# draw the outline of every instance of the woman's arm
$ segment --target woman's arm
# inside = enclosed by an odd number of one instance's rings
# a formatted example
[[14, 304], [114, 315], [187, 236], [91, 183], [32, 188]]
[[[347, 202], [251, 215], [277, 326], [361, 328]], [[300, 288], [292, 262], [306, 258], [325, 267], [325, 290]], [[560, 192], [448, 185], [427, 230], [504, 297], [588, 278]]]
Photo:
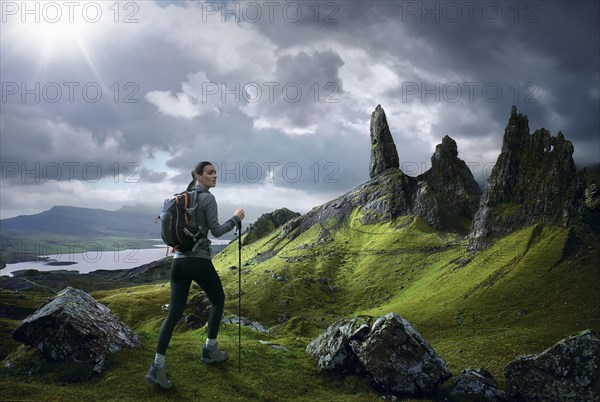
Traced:
[[239, 223], [240, 223], [244, 216], [243, 210], [236, 210], [236, 213], [229, 219], [221, 225], [220, 223], [219, 225], [217, 206], [216, 200], [212, 194], [207, 197], [205, 206], [206, 216], [206, 220], [209, 228], [213, 236], [217, 237], [217, 238], [230, 231]]

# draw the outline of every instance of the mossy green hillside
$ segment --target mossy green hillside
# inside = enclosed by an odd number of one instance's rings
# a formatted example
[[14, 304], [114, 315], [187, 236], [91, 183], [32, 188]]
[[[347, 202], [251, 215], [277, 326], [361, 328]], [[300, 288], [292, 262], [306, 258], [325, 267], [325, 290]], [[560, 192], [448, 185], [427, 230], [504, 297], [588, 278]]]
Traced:
[[[168, 353], [168, 372], [177, 386], [166, 394], [151, 387], [142, 379], [153, 356], [158, 330], [165, 314], [160, 306], [168, 302], [170, 288], [167, 282], [110, 290], [93, 290], [92, 295], [110, 308], [141, 336], [144, 346], [141, 351], [123, 351], [111, 356], [105, 374], [81, 384], [68, 384], [68, 375], [42, 365], [34, 354], [17, 360], [21, 368], [0, 368], [0, 386], [8, 399], [89, 400], [312, 400], [379, 400], [366, 380], [352, 377], [344, 378], [319, 372], [304, 350], [310, 340], [336, 319], [362, 314], [382, 315], [393, 311], [408, 319], [446, 361], [455, 376], [466, 367], [483, 367], [491, 371], [502, 386], [504, 366], [520, 354], [540, 352], [565, 337], [586, 328], [600, 331], [600, 309], [594, 299], [600, 290], [599, 252], [594, 234], [578, 237], [569, 229], [539, 225], [524, 228], [498, 240], [486, 250], [471, 255], [465, 251], [466, 241], [460, 234], [435, 232], [422, 218], [407, 216], [380, 224], [366, 225], [361, 224], [362, 211], [359, 207], [342, 221], [314, 225], [296, 236], [292, 232], [283, 237], [279, 229], [242, 249], [242, 314], [272, 328], [270, 336], [242, 329], [242, 373], [237, 372], [237, 326], [223, 324], [219, 342], [231, 357], [224, 365], [206, 366], [198, 362], [199, 348], [206, 335], [206, 329], [174, 333]], [[229, 268], [238, 265], [238, 243], [233, 243], [213, 259], [225, 287], [227, 312], [237, 314], [238, 300], [238, 270]], [[259, 339], [286, 346], [290, 351], [277, 351], [259, 343]], [[189, 297], [201, 292], [193, 286]], [[443, 385], [440, 395], [445, 396], [447, 385]], [[39, 305], [40, 298], [29, 300]], [[14, 324], [2, 319], [2, 325]]]
[[[272, 326], [280, 316], [299, 318], [305, 335], [307, 327], [316, 333], [341, 316], [364, 314], [379, 315], [395, 312], [408, 319], [432, 344], [449, 364], [455, 374], [468, 366], [482, 366], [492, 371], [502, 384], [504, 366], [519, 354], [541, 351], [566, 336], [586, 328], [600, 330], [600, 310], [594, 297], [600, 290], [599, 252], [592, 234], [577, 240], [571, 229], [539, 225], [524, 228], [495, 242], [492, 247], [473, 255], [465, 251], [466, 240], [458, 234], [437, 232], [419, 217], [401, 217], [391, 222], [372, 225], [361, 225], [362, 210], [358, 207], [343, 224], [329, 223], [328, 237], [323, 240], [323, 229], [317, 225], [291, 240], [275, 232], [243, 251], [243, 269], [251, 272], [242, 276], [242, 313]], [[237, 245], [233, 244], [214, 260], [225, 280], [229, 309], [237, 309], [237, 271], [227, 271], [226, 267], [237, 265]], [[279, 283], [272, 275], [281, 276], [286, 280]]]

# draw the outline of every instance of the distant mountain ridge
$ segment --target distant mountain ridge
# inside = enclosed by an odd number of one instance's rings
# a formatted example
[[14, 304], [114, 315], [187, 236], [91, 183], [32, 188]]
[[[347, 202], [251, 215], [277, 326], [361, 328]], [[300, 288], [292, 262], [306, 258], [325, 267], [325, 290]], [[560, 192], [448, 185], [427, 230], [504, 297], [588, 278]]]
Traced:
[[146, 239], [160, 237], [159, 229], [155, 223], [155, 214], [145, 211], [136, 212], [134, 208], [130, 207], [114, 211], [67, 206], [55, 206], [48, 210], [35, 215], [26, 215], [0, 220], [0, 232], [3, 237], [9, 239], [13, 236], [21, 236], [36, 233], [44, 233], [86, 238], [101, 237], [120, 237]]

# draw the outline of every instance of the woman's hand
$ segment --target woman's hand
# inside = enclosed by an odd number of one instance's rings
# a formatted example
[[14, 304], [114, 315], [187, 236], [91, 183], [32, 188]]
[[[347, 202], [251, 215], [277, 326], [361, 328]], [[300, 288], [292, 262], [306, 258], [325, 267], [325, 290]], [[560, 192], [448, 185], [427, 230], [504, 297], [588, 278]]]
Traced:
[[244, 209], [236, 209], [234, 213], [234, 215], [238, 217], [241, 220], [243, 220], [245, 216], [245, 212]]

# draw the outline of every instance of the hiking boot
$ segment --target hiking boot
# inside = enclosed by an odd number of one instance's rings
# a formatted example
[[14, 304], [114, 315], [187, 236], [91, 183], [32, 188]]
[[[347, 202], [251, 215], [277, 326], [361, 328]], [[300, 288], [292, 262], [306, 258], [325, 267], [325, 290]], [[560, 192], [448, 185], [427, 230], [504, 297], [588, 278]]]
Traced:
[[218, 350], [218, 343], [212, 346], [203, 345], [202, 352], [201, 361], [205, 363], [211, 363], [224, 361], [226, 358], [226, 352]]
[[157, 366], [153, 363], [145, 377], [148, 382], [153, 385], [163, 389], [168, 389], [172, 387], [172, 382], [166, 378], [165, 369], [163, 366], [162, 368]]

